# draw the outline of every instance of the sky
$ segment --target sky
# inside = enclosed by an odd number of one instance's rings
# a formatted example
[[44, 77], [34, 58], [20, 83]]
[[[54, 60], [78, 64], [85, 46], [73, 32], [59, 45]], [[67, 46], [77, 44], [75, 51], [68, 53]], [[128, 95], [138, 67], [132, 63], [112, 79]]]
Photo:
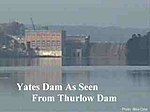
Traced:
[[103, 26], [101, 27], [110, 26], [114, 26], [140, 28], [147, 28], [150, 26], [149, 21], [150, 23], [150, 0], [0, 0], [0, 23], [12, 21], [16, 20], [22, 22], [26, 24], [31, 24], [30, 17], [32, 17], [34, 21], [35, 24], [54, 25], [86, 25]]

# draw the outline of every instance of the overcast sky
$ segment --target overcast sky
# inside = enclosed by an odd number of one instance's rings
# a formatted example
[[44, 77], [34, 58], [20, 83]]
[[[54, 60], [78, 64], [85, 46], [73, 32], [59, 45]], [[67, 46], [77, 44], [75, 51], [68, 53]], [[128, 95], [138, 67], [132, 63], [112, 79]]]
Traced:
[[107, 26], [111, 26], [132, 27], [149, 27], [150, 15], [150, 0], [0, 0], [0, 23], [5, 22], [16, 20], [28, 24], [30, 24], [30, 17], [32, 16], [35, 23], [38, 24], [61, 25], [59, 24], [72, 25], [88, 25]]

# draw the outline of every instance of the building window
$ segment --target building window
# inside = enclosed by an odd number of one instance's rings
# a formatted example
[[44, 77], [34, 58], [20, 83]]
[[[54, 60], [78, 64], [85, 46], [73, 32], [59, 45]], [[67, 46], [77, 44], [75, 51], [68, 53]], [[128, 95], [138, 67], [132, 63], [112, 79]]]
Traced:
[[48, 39], [47, 44], [46, 46], [49, 47], [51, 46], [50, 41]]
[[56, 42], [53, 40], [52, 39], [51, 46], [56, 46]]
[[57, 41], [53, 40], [51, 42], [51, 49], [54, 50], [56, 49], [56, 42]]
[[58, 34], [56, 36], [60, 37], [62, 35]]
[[56, 45], [59, 46], [61, 46], [61, 42], [60, 41], [56, 41]]
[[34, 49], [35, 46], [35, 41], [31, 41], [33, 42], [31, 44]]
[[56, 41], [56, 49], [59, 50], [61, 49], [61, 42], [60, 41]]
[[52, 36], [55, 36], [55, 34], [52, 34]]
[[37, 47], [40, 47], [40, 43], [41, 45], [40, 40], [39, 40], [37, 41], [36, 42]]
[[46, 45], [45, 40], [43, 40], [42, 43], [42, 47], [45, 47]]

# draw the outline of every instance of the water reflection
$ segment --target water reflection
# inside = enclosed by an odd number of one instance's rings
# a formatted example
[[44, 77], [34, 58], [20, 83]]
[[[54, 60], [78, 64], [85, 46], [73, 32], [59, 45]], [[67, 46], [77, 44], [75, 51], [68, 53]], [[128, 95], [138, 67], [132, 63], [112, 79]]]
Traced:
[[[70, 69], [62, 69], [62, 67], [56, 65], [61, 65], [62, 61], [59, 59], [54, 59], [52, 65], [48, 66], [42, 62], [41, 62], [44, 66], [39, 67], [25, 71], [8, 71], [1, 71], [0, 76], [0, 111], [12, 110], [17, 111], [29, 110], [36, 111], [54, 111], [52, 110], [59, 111], [74, 111], [76, 110], [86, 112], [87, 110], [106, 111], [114, 112], [118, 111], [122, 106], [132, 106], [137, 105], [144, 106], [148, 107], [150, 102], [150, 95], [148, 94], [150, 91], [149, 86], [150, 88], [150, 82], [149, 84], [150, 76], [150, 71], [148, 70], [129, 70], [123, 69], [123, 66], [121, 70], [109, 69], [90, 69], [86, 69], [74, 70], [75, 66]], [[44, 82], [46, 82], [50, 84], [62, 84], [64, 85], [69, 83], [72, 84], [84, 83], [87, 84], [95, 84], [99, 85], [100, 89], [98, 92], [100, 93], [117, 95], [119, 99], [119, 102], [110, 104], [111, 103], [54, 103], [32, 103], [31, 100], [31, 93], [18, 91], [17, 88], [16, 83], [18, 82], [28, 84], [41, 84]], [[42, 95], [46, 95], [46, 94], [50, 95], [55, 93], [50, 91], [48, 92], [43, 92], [39, 91], [38, 94]], [[84, 91], [86, 92], [82, 92], [82, 94], [96, 94], [96, 92], [88, 92]], [[9, 105], [8, 107], [2, 105]], [[76, 94], [79, 94], [78, 90]], [[71, 91], [70, 94], [72, 94]], [[13, 103], [16, 102], [15, 104]]]
[[0, 94], [3, 95], [1, 94], [5, 95], [10, 94], [17, 93], [18, 91], [16, 84], [18, 82], [23, 82], [24, 84], [25, 80], [24, 73], [20, 72], [22, 73], [16, 72], [9, 72], [9, 71], [5, 73], [1, 72], [0, 75]]
[[64, 66], [109, 66], [109, 65], [113, 66], [118, 65], [122, 65], [120, 66], [126, 65], [126, 60], [121, 58], [112, 57], [104, 56], [98, 56], [100, 57], [86, 58], [82, 57], [84, 58], [65, 58], [61, 59], [64, 61], [62, 61]]
[[[60, 65], [59, 67], [54, 64], [55, 65], [47, 66], [49, 67], [44, 66], [39, 68], [31, 69], [27, 71], [1, 71], [0, 76], [0, 92], [8, 90], [9, 91], [13, 90], [16, 91], [17, 89], [16, 84], [17, 82], [29, 84], [41, 84], [45, 82], [49, 83], [50, 84], [62, 84], [64, 85], [69, 83], [72, 84], [77, 84], [83, 82], [81, 83], [90, 84], [98, 84], [98, 85], [103, 87], [108, 90], [112, 88], [112, 87], [117, 90], [123, 90], [127, 88], [125, 87], [131, 87], [127, 89], [137, 89], [135, 90], [142, 89], [146, 89], [146, 87], [149, 91], [150, 81], [150, 70], [121, 70], [109, 69], [106, 71], [105, 69], [95, 70], [85, 69], [87, 70], [72, 70], [74, 69], [68, 70], [62, 69], [62, 67]], [[57, 64], [59, 65], [61, 64], [61, 60], [57, 60]]]
[[150, 85], [150, 70], [130, 70], [128, 71], [127, 72], [127, 73], [130, 79], [133, 81], [134, 85], [138, 86], [142, 86], [146, 87]]
[[62, 59], [60, 58], [0, 58], [0, 66], [61, 66], [62, 64]]
[[[67, 57], [61, 58], [0, 58], [0, 66], [49, 66], [53, 65], [60, 66], [101, 66], [106, 65], [104, 66], [109, 65], [126, 65], [125, 60], [121, 59], [116, 59], [108, 58], [104, 56], [102, 57], [103, 56], [96, 58], [65, 58]], [[57, 62], [60, 61], [61, 61], [61, 63]]]
[[82, 83], [86, 84], [90, 84], [91, 83], [90, 78], [90, 74], [91, 76], [90, 71], [64, 71], [62, 75], [63, 75], [63, 79], [61, 80], [63, 80], [63, 84], [77, 84], [82, 82]]
[[46, 70], [42, 68], [40, 69], [36, 69], [33, 71], [26, 71], [24, 75], [25, 79], [25, 82], [28, 84], [41, 84], [45, 82], [49, 83], [50, 84], [62, 84], [62, 72], [60, 67], [54, 68], [56, 67], [52, 67]]
[[63, 66], [89, 66], [90, 65], [90, 61], [89, 58], [63, 58]]

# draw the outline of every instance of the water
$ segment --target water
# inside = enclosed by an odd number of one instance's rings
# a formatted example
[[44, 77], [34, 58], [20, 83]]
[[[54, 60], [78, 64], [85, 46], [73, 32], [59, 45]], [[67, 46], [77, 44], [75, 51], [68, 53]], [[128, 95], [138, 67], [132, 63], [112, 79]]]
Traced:
[[113, 66], [119, 65], [122, 66], [126, 65], [126, 60], [124, 59], [112, 58], [108, 58], [105, 56], [99, 56], [101, 57], [87, 58], [71, 58], [67, 57], [63, 58], [0, 58], [0, 66], [47, 66], [56, 65], [63, 66], [61, 65], [66, 66], [107, 66], [105, 65], [110, 66], [110, 65]]
[[[27, 61], [15, 61], [9, 64], [8, 61], [0, 67], [0, 111], [13, 112], [21, 111], [21, 112], [25, 111], [32, 112], [48, 112], [46, 111], [55, 112], [94, 112], [92, 111], [101, 112], [120, 112], [123, 107], [141, 107], [150, 108], [149, 103], [150, 105], [150, 67], [146, 66], [87, 66], [62, 66], [62, 58], [43, 58], [41, 59], [31, 59]], [[112, 95], [117, 96], [117, 102], [113, 103], [103, 102], [85, 102], [87, 103], [80, 102], [76, 102], [72, 103], [68, 102], [64, 103], [56, 102], [49, 102], [45, 103], [33, 102], [31, 101], [32, 97], [31, 96], [36, 93], [42, 95], [56, 95], [60, 93], [64, 93], [68, 95], [79, 95], [79, 94], [96, 96], [97, 94]], [[65, 86], [67, 84], [73, 84], [78, 85], [79, 83], [83, 83], [88, 85], [90, 84], [94, 84], [98, 85], [99, 89], [98, 91], [74, 91], [69, 92], [65, 91], [47, 91], [49, 92], [41, 91], [19, 91], [15, 83], [36, 84], [43, 84], [41, 83], [46, 82], [53, 85], [60, 84]]]

